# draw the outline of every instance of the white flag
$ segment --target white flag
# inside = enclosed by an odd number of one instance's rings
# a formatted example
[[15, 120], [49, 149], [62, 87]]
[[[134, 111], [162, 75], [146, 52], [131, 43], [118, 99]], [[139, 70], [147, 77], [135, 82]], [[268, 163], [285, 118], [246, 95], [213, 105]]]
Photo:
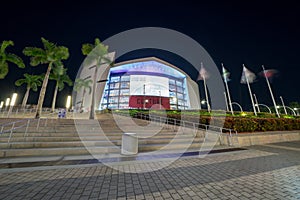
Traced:
[[197, 80], [197, 81], [207, 79], [209, 78], [209, 74], [203, 66], [201, 62], [201, 66]]
[[249, 70], [244, 66], [243, 68], [243, 72], [241, 77], [241, 81], [239, 81], [243, 84], [246, 84], [247, 82], [247, 78], [249, 83], [253, 83], [255, 81], [256, 77], [256, 75], [252, 72]]

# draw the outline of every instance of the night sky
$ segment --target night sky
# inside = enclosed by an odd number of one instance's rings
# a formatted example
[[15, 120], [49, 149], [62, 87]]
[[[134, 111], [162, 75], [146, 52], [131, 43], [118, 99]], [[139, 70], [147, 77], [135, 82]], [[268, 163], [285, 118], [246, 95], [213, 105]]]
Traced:
[[[300, 8], [297, 4], [286, 1], [279, 3], [264, 1], [264, 3], [251, 1], [251, 3], [227, 1], [205, 1], [205, 3], [181, 2], [164, 3], [157, 1], [142, 1], [138, 4], [120, 4], [115, 1], [97, 2], [82, 1], [82, 3], [50, 1], [25, 1], [21, 3], [14, 1], [1, 2], [0, 14], [1, 22], [0, 41], [13, 40], [16, 46], [7, 48], [7, 52], [12, 52], [22, 57], [27, 65], [27, 69], [20, 69], [11, 63], [9, 74], [4, 80], [0, 80], [1, 93], [0, 100], [4, 100], [14, 92], [22, 93], [22, 98], [26, 87], [16, 87], [13, 83], [25, 73], [38, 74], [46, 72], [46, 66], [30, 67], [28, 58], [21, 53], [25, 46], [41, 47], [41, 37], [69, 48], [70, 56], [64, 63], [73, 81], [84, 58], [81, 52], [81, 44], [86, 43], [93, 43], [96, 36], [102, 41], [118, 33], [129, 29], [141, 27], [162, 27], [176, 30], [189, 36], [201, 44], [211, 56], [221, 71], [221, 61], [231, 74], [232, 80], [229, 84], [232, 100], [241, 103], [245, 110], [251, 108], [247, 86], [239, 83], [242, 71], [242, 63], [246, 65], [248, 69], [256, 73], [260, 72], [262, 63], [268, 69], [277, 69], [280, 73], [272, 82], [273, 91], [277, 101], [280, 102], [279, 96], [283, 96], [286, 104], [293, 101], [300, 102], [299, 85], [300, 64], [299, 60], [300, 34]], [[155, 56], [175, 65], [189, 73], [195, 81], [198, 75], [188, 69], [192, 67], [183, 59], [171, 53], [148, 49], [132, 52], [121, 57], [117, 61], [148, 56]], [[272, 102], [264, 79], [260, 78], [250, 86], [260, 102], [271, 106]], [[67, 95], [71, 94], [72, 88], [67, 86], [64, 90], [58, 94], [58, 106], [63, 106]], [[45, 99], [45, 106], [51, 106], [54, 83], [50, 81], [47, 90], [48, 98]], [[37, 103], [38, 93], [32, 91], [28, 103]], [[18, 102], [22, 102], [20, 96]]]

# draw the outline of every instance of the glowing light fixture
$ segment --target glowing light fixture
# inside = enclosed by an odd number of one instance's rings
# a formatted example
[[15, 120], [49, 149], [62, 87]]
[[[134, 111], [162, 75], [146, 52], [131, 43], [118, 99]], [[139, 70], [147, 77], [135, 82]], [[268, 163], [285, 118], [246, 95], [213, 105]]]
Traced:
[[66, 104], [66, 108], [69, 109], [71, 105], [71, 96], [68, 96], [67, 99]]
[[242, 111], [241, 116], [246, 116], [247, 115], [244, 111], [243, 113]]
[[14, 106], [17, 98], [17, 93], [13, 93], [12, 98], [10, 102], [10, 106]]
[[0, 108], [3, 108], [4, 102], [5, 101], [1, 101], [0, 106]]
[[7, 98], [5, 104], [6, 107], [9, 106], [10, 102], [10, 98]]

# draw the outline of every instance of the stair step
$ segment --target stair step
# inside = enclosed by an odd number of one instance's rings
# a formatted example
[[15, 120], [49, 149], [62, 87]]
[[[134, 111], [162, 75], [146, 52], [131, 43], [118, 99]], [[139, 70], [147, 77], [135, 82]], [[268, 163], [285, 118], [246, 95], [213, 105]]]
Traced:
[[100, 146], [98, 147], [105, 146], [111, 146], [113, 142], [113, 144], [117, 144], [117, 143], [116, 139], [115, 141], [82, 141], [62, 142], [18, 142], [7, 144], [9, 143], [0, 143], [0, 149], [12, 149], [31, 148], [56, 148], [75, 147], [95, 147]]
[[177, 149], [177, 150], [181, 149], [194, 148], [200, 148], [202, 144], [203, 143], [198, 142], [190, 143], [192, 144], [182, 142], [180, 143], [175, 142], [177, 143], [172, 143], [167, 145], [165, 144], [149, 144], [139, 145], [139, 152], [151, 151], [164, 150], [173, 150]]
[[[96, 141], [107, 140], [108, 138], [107, 136], [80, 136], [82, 137], [77, 136], [75, 137], [24, 137], [12, 137], [10, 141], [10, 143], [17, 142], [51, 142], [76, 141]], [[122, 136], [121, 135], [117, 135], [115, 136], [109, 136], [110, 141], [111, 140], [121, 140]], [[0, 138], [0, 144], [2, 143], [6, 143], [8, 142], [8, 138]]]
[[41, 148], [37, 150], [38, 149], [0, 149], [0, 157], [14, 157], [35, 156], [43, 156], [58, 155], [62, 156], [71, 155], [88, 155], [93, 154], [116, 153], [120, 153], [120, 148], [118, 147], [90, 147], [88, 151], [85, 147], [70, 147], [68, 148]]

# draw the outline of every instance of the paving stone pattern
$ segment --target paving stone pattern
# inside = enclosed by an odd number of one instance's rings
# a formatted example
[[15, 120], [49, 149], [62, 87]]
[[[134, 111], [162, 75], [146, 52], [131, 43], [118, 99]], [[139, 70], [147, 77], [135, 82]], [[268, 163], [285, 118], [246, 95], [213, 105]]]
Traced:
[[[167, 167], [159, 170], [154, 170], [164, 164], [165, 160], [133, 161], [134, 162], [115, 163], [114, 169], [103, 165], [94, 165], [78, 167], [69, 166], [64, 168], [58, 167], [54, 169], [46, 168], [42, 170], [28, 169], [14, 169], [14, 171], [4, 170], [0, 170], [0, 199], [52, 199], [138, 199], [242, 199], [282, 199], [286, 200], [291, 199], [300, 199], [300, 155], [298, 150], [300, 149], [300, 142], [279, 143], [280, 147], [292, 147], [287, 149], [273, 147], [277, 145], [274, 143], [272, 147], [264, 146], [254, 146], [245, 151], [222, 153], [207, 156], [203, 158], [195, 157], [187, 157], [179, 159]], [[142, 173], [125, 173], [121, 171], [127, 168], [138, 170], [151, 167], [154, 171]]]

